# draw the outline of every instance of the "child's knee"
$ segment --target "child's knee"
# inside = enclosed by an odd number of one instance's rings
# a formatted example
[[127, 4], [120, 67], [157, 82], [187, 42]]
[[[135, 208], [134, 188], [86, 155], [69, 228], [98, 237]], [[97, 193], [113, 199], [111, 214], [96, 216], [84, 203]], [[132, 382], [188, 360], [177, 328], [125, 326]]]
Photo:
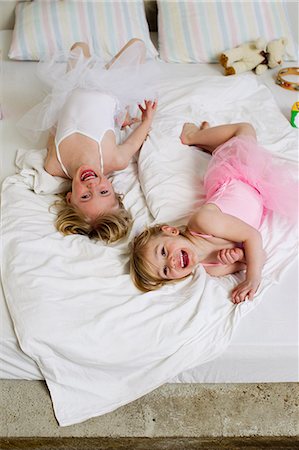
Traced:
[[145, 44], [143, 40], [138, 38], [133, 38], [129, 40], [127, 44], [130, 45], [136, 44], [136, 45], [138, 44], [145, 47]]
[[83, 42], [75, 42], [70, 49], [72, 51], [78, 48], [80, 48], [82, 51], [85, 57], [89, 57], [91, 56], [89, 46], [87, 43]]
[[146, 47], [144, 41], [138, 38], [132, 38], [128, 43], [127, 45], [130, 46], [134, 46], [135, 51], [143, 56], [146, 54]]

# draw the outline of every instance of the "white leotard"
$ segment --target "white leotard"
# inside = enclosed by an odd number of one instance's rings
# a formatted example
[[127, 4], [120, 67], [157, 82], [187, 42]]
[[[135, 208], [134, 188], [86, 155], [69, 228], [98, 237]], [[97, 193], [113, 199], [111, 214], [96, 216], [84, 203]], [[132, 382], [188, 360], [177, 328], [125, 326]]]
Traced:
[[65, 103], [60, 113], [58, 121], [55, 139], [55, 145], [57, 158], [64, 173], [71, 179], [62, 161], [60, 153], [59, 146], [64, 139], [74, 133], [79, 133], [88, 137], [97, 142], [99, 151], [101, 170], [102, 174], [104, 171], [104, 167], [101, 143], [103, 137], [107, 130], [111, 130], [115, 133], [114, 120], [117, 106], [117, 102], [115, 98], [109, 95], [100, 92], [82, 89], [75, 89]]

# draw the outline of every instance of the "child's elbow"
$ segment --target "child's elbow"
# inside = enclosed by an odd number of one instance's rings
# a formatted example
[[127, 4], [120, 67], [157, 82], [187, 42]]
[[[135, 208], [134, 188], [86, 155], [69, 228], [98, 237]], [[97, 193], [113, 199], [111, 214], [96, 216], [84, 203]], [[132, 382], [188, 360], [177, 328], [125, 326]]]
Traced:
[[262, 250], [262, 259], [263, 265], [265, 263], [267, 255], [266, 256], [266, 252], [263, 248]]
[[123, 170], [127, 168], [129, 162], [125, 156], [120, 153], [116, 159], [115, 164], [115, 170]]

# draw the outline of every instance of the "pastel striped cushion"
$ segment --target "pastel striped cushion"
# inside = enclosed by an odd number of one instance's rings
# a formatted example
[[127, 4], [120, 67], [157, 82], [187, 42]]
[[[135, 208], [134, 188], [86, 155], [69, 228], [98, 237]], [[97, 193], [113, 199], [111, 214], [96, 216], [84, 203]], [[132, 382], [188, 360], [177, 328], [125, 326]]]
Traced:
[[220, 53], [248, 41], [263, 37], [268, 41], [280, 37], [287, 37], [288, 43], [284, 60], [297, 60], [294, 42], [290, 32], [290, 28], [285, 5], [280, 1], [213, 1], [205, 2], [198, 0], [158, 0], [158, 31], [160, 56], [163, 61], [181, 63], [217, 62]]
[[45, 59], [57, 51], [67, 52], [72, 44], [77, 41], [83, 41], [88, 42], [92, 53], [99, 55], [106, 61], [112, 58], [128, 40], [134, 37], [141, 38], [146, 44], [148, 52], [148, 57], [155, 57], [157, 52], [151, 41], [145, 14], [143, 0], [125, 1], [88, 1], [64, 0], [41, 1], [36, 0], [31, 2], [19, 2], [16, 7], [16, 18], [12, 41], [9, 53], [9, 58], [21, 60], [36, 60]]

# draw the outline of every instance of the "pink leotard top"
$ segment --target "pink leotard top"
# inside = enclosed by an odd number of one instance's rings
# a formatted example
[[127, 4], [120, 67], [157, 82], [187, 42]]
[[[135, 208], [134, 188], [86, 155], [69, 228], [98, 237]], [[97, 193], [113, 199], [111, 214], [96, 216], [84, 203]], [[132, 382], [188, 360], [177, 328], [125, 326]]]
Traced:
[[240, 219], [255, 228], [258, 229], [260, 225], [264, 210], [262, 197], [256, 189], [248, 184], [236, 179], [229, 179], [218, 188], [216, 192], [206, 199], [206, 203], [211, 203], [216, 205], [223, 213], [228, 214]]
[[116, 108], [116, 99], [108, 94], [78, 88], [73, 91], [61, 110], [56, 130], [55, 143], [57, 158], [64, 173], [70, 178], [70, 177], [61, 159], [59, 146], [65, 138], [75, 133], [79, 133], [88, 137], [97, 142], [98, 146], [101, 168], [101, 172], [104, 173], [104, 165], [101, 144], [102, 139], [107, 130], [111, 130], [115, 133], [114, 119]]

